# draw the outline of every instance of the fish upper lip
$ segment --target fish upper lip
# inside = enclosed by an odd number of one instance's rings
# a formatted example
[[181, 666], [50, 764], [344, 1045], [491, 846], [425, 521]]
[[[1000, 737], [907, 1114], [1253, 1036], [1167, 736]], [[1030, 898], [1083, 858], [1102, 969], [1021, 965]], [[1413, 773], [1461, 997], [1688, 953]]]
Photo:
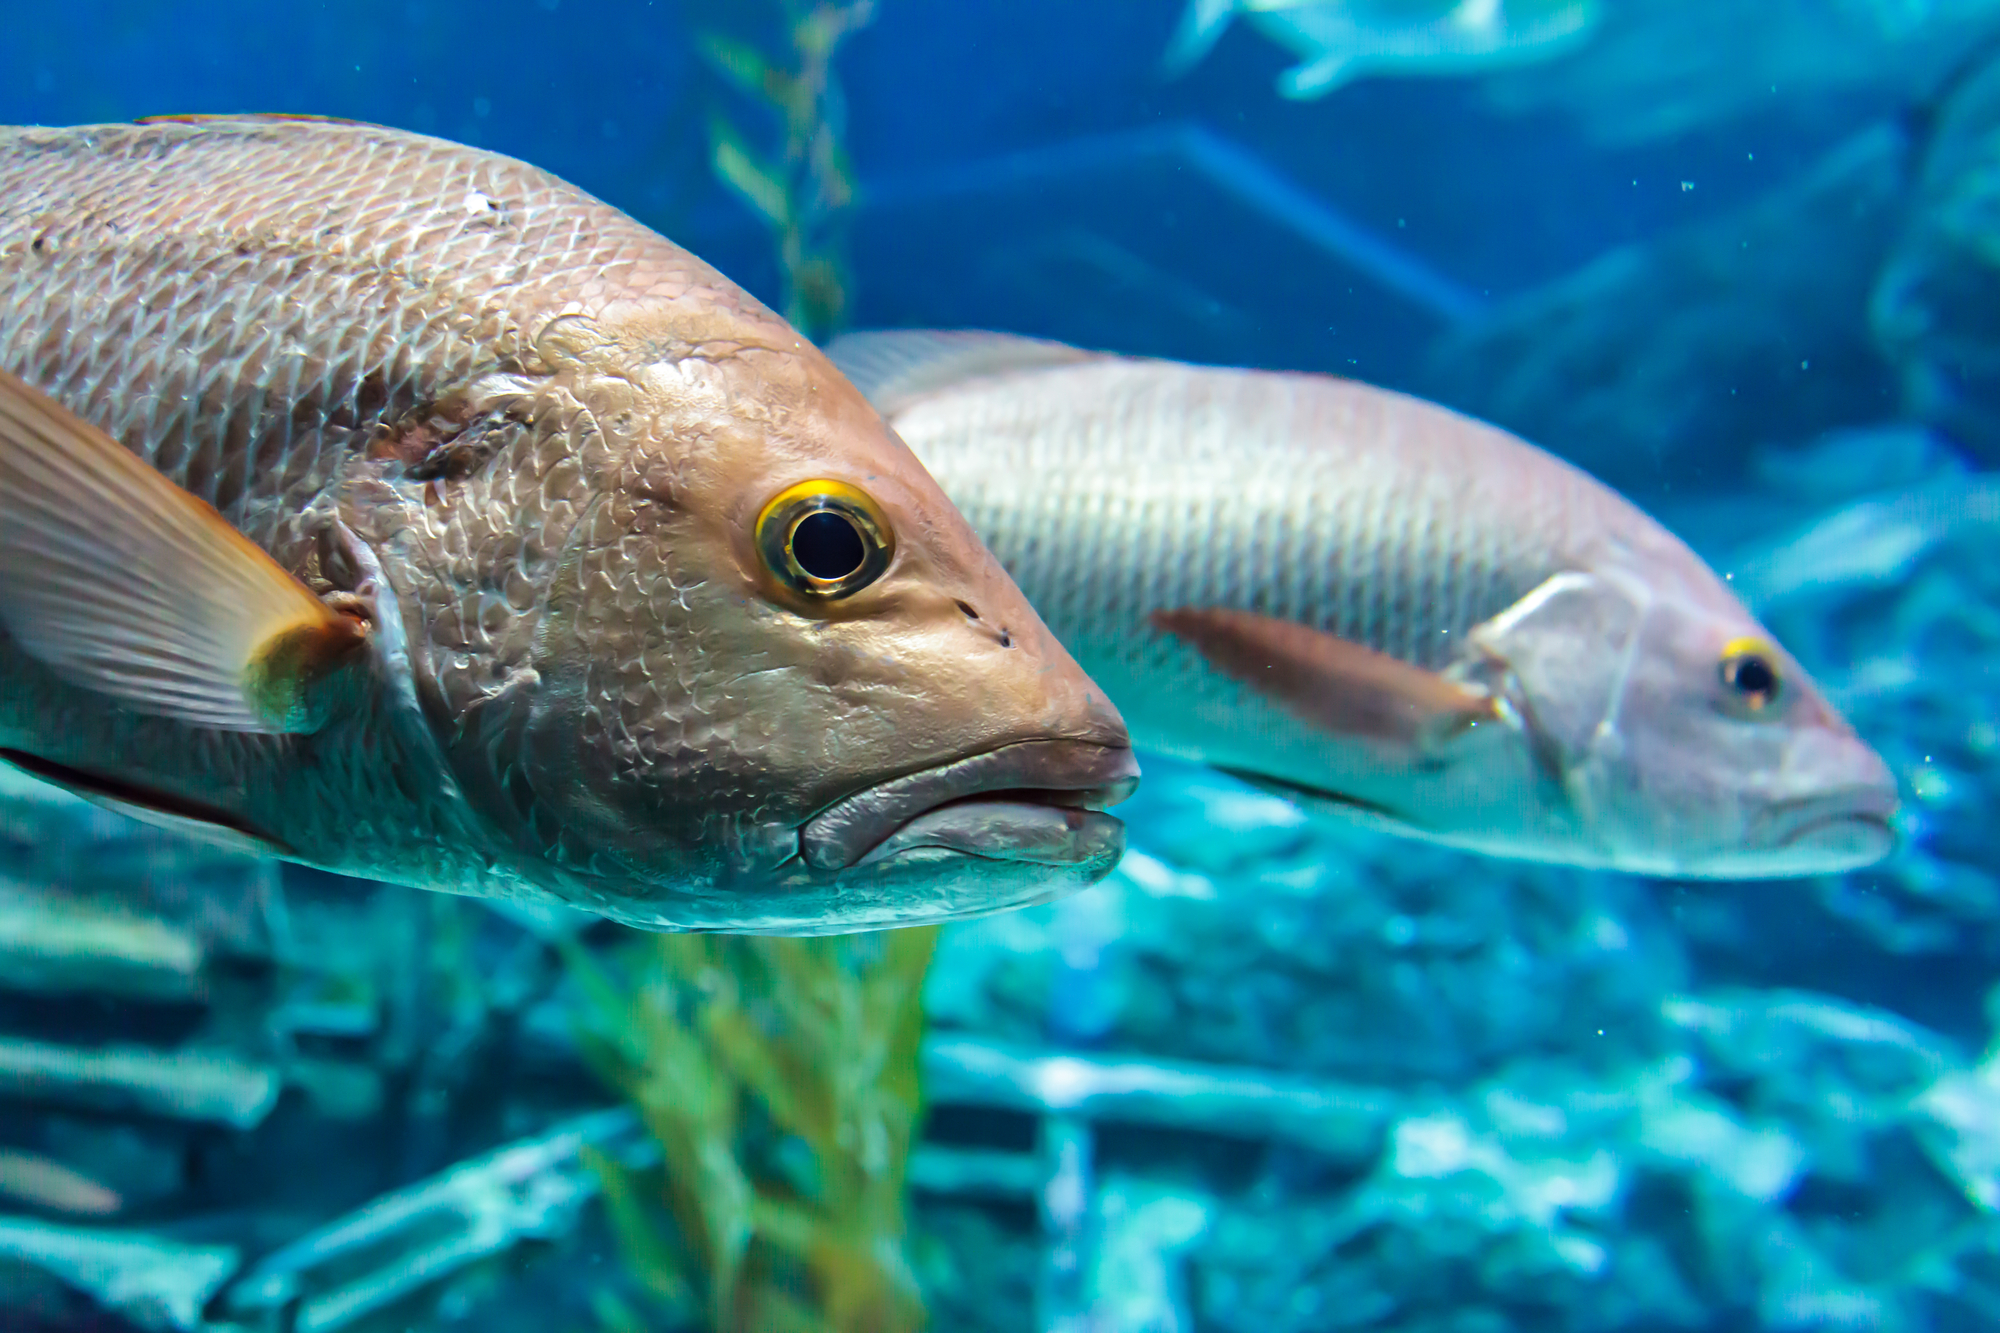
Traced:
[[841, 800], [807, 821], [800, 832], [804, 860], [819, 870], [850, 868], [907, 823], [944, 805], [985, 798], [1086, 810], [1101, 810], [1128, 797], [1139, 783], [1139, 768], [1131, 748], [1081, 740], [1058, 739], [1017, 742], [878, 784]]

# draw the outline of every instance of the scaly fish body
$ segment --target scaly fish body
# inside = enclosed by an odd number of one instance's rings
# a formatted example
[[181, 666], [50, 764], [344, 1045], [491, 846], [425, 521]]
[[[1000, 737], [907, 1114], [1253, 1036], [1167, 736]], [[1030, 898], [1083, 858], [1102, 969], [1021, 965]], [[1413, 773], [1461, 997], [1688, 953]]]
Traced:
[[[1086, 670], [1112, 693], [1140, 747], [1214, 764], [1409, 833], [1501, 855], [1675, 874], [1793, 873], [1869, 860], [1886, 850], [1894, 789], [1886, 770], [1698, 557], [1660, 526], [1586, 474], [1502, 432], [1414, 399], [1333, 377], [1253, 372], [1088, 354], [1057, 345], [983, 334], [851, 334], [830, 350], [931, 469]], [[1722, 679], [1747, 652], [1784, 679], [1762, 703]]]
[[[0, 132], [0, 367], [81, 420], [74, 427], [22, 397], [12, 487], [42, 507], [0, 511], [0, 752], [107, 801], [338, 870], [453, 891], [554, 897], [641, 924], [793, 931], [853, 928], [1005, 907], [1091, 881], [1116, 861], [1117, 824], [1090, 810], [1131, 786], [1122, 725], [861, 395], [785, 323], [700, 261], [629, 218], [529, 165], [425, 137], [346, 123], [246, 118]], [[91, 429], [108, 435], [259, 548], [325, 609], [246, 573], [177, 510], [149, 537], [92, 493], [173, 509], [79, 443], [75, 475], [36, 471]], [[204, 663], [241, 594], [157, 568], [176, 533], [317, 628], [259, 642], [239, 696]], [[832, 559], [868, 558], [851, 576], [816, 582], [787, 535], [820, 509], [834, 512]], [[1046, 796], [951, 817], [933, 808], [1003, 786]], [[361, 666], [313, 637], [343, 623], [366, 631]], [[111, 577], [47, 571], [70, 550]], [[181, 616], [207, 635], [172, 637]]]

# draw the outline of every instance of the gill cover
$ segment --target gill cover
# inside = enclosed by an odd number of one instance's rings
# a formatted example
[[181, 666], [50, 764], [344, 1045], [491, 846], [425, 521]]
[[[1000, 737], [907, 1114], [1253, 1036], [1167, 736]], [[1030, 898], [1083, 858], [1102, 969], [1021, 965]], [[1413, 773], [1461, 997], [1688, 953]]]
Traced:
[[1602, 573], [1569, 571], [1550, 577], [1502, 613], [1472, 630], [1469, 637], [1478, 657], [1452, 671], [1478, 678], [1510, 708], [1544, 775], [1560, 784], [1586, 820], [1601, 797], [1602, 767], [1618, 747], [1617, 712], [1641, 646], [1642, 629], [1652, 595], [1634, 581]]

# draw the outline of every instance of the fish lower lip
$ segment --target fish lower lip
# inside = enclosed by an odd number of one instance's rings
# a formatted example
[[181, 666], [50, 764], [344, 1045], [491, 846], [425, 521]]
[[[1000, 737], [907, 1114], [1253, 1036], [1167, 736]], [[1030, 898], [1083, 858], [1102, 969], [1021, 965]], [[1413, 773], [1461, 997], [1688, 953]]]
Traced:
[[1845, 831], [1878, 835], [1887, 843], [1893, 843], [1896, 835], [1888, 817], [1872, 812], [1849, 812], [1842, 814], [1827, 814], [1800, 822], [1786, 832], [1780, 842], [1783, 846], [1794, 847], [1806, 841]]
[[1076, 865], [1096, 860], [1115, 843], [1122, 843], [1122, 822], [1108, 814], [1087, 808], [974, 797], [936, 807], [904, 824], [854, 863], [863, 867], [918, 848], [934, 848], [999, 860], [1019, 861], [1053, 865]]
[[1830, 829], [1849, 825], [1873, 827], [1893, 837], [1892, 819], [1897, 809], [1897, 798], [1891, 793], [1867, 789], [1804, 799], [1774, 808], [1767, 818], [1774, 835], [1769, 840], [1776, 845], [1787, 846]]
[[1801, 800], [1771, 811], [1762, 844], [1781, 856], [1814, 858], [1826, 873], [1872, 864], [1893, 851], [1899, 839], [1893, 821], [1898, 806], [1894, 792], [1869, 788]]
[[1022, 741], [886, 782], [846, 798], [808, 821], [800, 833], [805, 861], [818, 869], [844, 869], [918, 847], [939, 847], [996, 859], [1067, 863], [1096, 855], [1092, 848], [1120, 825], [1100, 811], [1132, 794], [1140, 773], [1131, 749], [1073, 740]]

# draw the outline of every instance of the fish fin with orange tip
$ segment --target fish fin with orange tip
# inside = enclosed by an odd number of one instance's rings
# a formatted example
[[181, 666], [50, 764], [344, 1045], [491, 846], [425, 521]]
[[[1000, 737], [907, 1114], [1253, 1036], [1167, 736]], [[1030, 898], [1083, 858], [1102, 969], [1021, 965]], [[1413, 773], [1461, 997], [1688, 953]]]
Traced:
[[970, 331], [887, 330], [845, 334], [830, 342], [825, 352], [835, 365], [885, 416], [917, 399], [966, 382], [1026, 370], [1047, 368], [1104, 359], [1102, 355], [1060, 343], [1008, 334]]
[[118, 700], [132, 709], [212, 729], [276, 733], [313, 731], [324, 722], [325, 693], [316, 687], [367, 639], [363, 625], [332, 610], [217, 513], [107, 435], [24, 381], [0, 371], [0, 624], [19, 649], [71, 681]]
[[1306, 723], [1328, 733], [1423, 759], [1465, 731], [1504, 716], [1493, 698], [1481, 690], [1300, 623], [1249, 612], [1215, 608], [1184, 608], [1154, 612], [1152, 625], [1188, 644], [1219, 672], [1264, 695]]

